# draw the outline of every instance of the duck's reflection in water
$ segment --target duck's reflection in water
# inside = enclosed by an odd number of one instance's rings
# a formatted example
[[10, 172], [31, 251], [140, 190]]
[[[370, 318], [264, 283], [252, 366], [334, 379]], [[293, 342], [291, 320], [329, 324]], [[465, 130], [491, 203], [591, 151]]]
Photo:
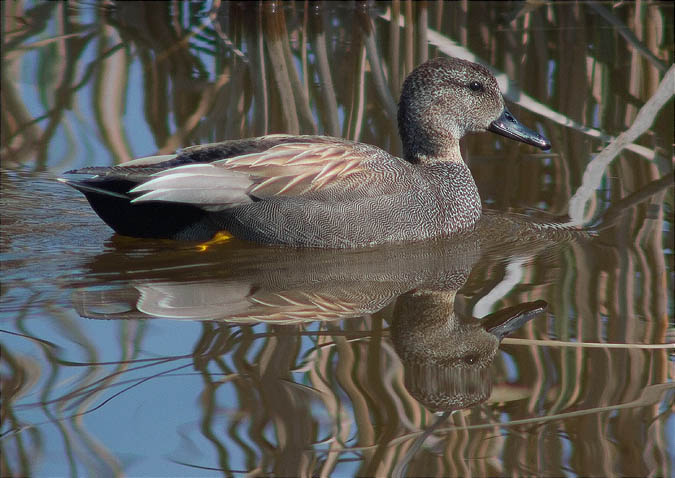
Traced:
[[458, 314], [454, 310], [455, 291], [434, 291], [424, 290], [403, 294], [397, 299], [390, 331], [394, 346], [403, 363], [405, 371], [405, 385], [411, 395], [433, 412], [444, 412], [472, 407], [488, 400], [492, 386], [490, 369], [501, 341], [505, 336], [521, 327], [526, 322], [545, 310], [547, 304], [543, 301], [524, 303], [498, 311], [480, 320]]
[[502, 339], [545, 310], [547, 304], [543, 301], [528, 302], [500, 310], [487, 316], [480, 320], [459, 314], [455, 310], [456, 291], [417, 290], [402, 295], [397, 299], [390, 329], [392, 342], [404, 366], [404, 384], [410, 395], [430, 410], [440, 415], [432, 425], [420, 436], [397, 464], [393, 476], [405, 476], [408, 464], [430, 434], [449, 418], [452, 412], [477, 406], [490, 398], [492, 387], [492, 365]]
[[[352, 319], [371, 315], [388, 323], [391, 341], [404, 366], [404, 383], [410, 396], [432, 412], [443, 413], [476, 406], [489, 398], [492, 389], [490, 369], [502, 338], [521, 326], [546, 307], [543, 301], [529, 302], [496, 312], [480, 320], [455, 310], [455, 300], [479, 257], [481, 242], [470, 239], [401, 245], [357, 251], [340, 251], [257, 248], [245, 245], [226, 247], [221, 254], [167, 254], [161, 250], [127, 253], [119, 249], [107, 257], [99, 257], [89, 264], [88, 284], [79, 283], [74, 296], [75, 305], [81, 317], [101, 319], [152, 319], [197, 320], [231, 324], [260, 323], [281, 324]], [[312, 330], [270, 328], [267, 335], [292, 333], [313, 334]], [[323, 335], [345, 332], [328, 325]], [[297, 450], [311, 446], [312, 438], [308, 437]], [[330, 368], [342, 366], [329, 360]], [[115, 277], [109, 282], [104, 281], [106, 276]]]
[[[390, 323], [391, 340], [405, 367], [405, 385], [414, 397], [434, 412], [471, 407], [489, 398], [491, 387], [488, 372], [502, 338], [518, 328], [546, 307], [543, 301], [529, 302], [495, 312], [481, 320], [455, 312], [455, 296], [466, 281], [481, 248], [473, 236], [464, 239], [392, 246], [356, 251], [307, 250], [243, 247], [231, 250], [202, 267], [186, 267], [192, 257], [176, 255], [161, 269], [157, 267], [157, 254], [134, 258], [135, 269], [123, 269], [128, 280], [113, 285], [78, 288], [74, 295], [74, 304], [82, 318], [139, 319], [166, 318], [184, 320], [209, 320], [233, 323], [265, 323], [282, 324], [345, 319], [377, 313], [386, 307], [382, 314]], [[125, 268], [124, 262], [100, 256], [89, 265], [95, 276], [116, 271], [115, 267]]]

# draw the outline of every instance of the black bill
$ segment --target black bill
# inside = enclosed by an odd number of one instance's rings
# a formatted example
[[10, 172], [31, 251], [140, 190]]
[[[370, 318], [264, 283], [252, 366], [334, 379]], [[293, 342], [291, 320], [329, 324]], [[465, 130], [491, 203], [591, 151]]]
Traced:
[[551, 146], [550, 141], [538, 133], [522, 124], [505, 108], [503, 112], [499, 118], [491, 123], [487, 130], [503, 136], [535, 146], [543, 150], [549, 150]]
[[530, 320], [543, 312], [546, 308], [548, 304], [544, 300], [539, 300], [534, 302], [523, 303], [518, 305], [500, 310], [481, 319], [481, 324], [486, 331], [498, 337], [499, 340], [521, 327]]

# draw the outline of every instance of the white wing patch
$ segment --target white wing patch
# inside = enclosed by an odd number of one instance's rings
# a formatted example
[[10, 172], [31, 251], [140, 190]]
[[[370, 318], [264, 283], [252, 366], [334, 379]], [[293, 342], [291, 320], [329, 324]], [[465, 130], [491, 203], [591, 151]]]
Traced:
[[176, 167], [156, 174], [155, 178], [140, 185], [130, 191], [131, 193], [144, 192], [142, 195], [132, 200], [132, 203], [148, 201], [163, 201], [216, 206], [228, 206], [253, 202], [247, 193], [253, 184], [249, 175], [224, 170], [211, 164], [199, 164]]

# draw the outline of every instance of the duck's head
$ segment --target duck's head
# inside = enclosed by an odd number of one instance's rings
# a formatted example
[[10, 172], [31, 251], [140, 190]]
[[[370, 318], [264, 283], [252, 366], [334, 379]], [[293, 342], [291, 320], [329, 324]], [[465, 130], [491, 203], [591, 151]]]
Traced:
[[419, 66], [406, 78], [402, 90], [398, 113], [399, 130], [402, 138], [405, 159], [412, 162], [426, 162], [444, 160], [459, 160], [458, 142], [467, 133], [490, 131], [546, 150], [550, 148], [550, 143], [546, 138], [521, 124], [506, 108], [496, 80], [485, 67], [471, 62], [454, 58], [443, 57], [431, 60]]

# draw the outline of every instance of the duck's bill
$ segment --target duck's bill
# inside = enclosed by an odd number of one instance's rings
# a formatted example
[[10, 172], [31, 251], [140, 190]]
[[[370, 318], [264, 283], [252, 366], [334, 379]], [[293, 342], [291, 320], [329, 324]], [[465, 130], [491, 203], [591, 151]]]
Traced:
[[487, 130], [503, 136], [535, 146], [543, 150], [549, 150], [551, 145], [548, 139], [519, 122], [505, 107], [503, 112], [499, 118], [491, 123]]
[[481, 319], [481, 324], [486, 331], [494, 335], [500, 340], [521, 327], [530, 320], [543, 312], [546, 308], [548, 304], [542, 300], [524, 303], [500, 310]]

